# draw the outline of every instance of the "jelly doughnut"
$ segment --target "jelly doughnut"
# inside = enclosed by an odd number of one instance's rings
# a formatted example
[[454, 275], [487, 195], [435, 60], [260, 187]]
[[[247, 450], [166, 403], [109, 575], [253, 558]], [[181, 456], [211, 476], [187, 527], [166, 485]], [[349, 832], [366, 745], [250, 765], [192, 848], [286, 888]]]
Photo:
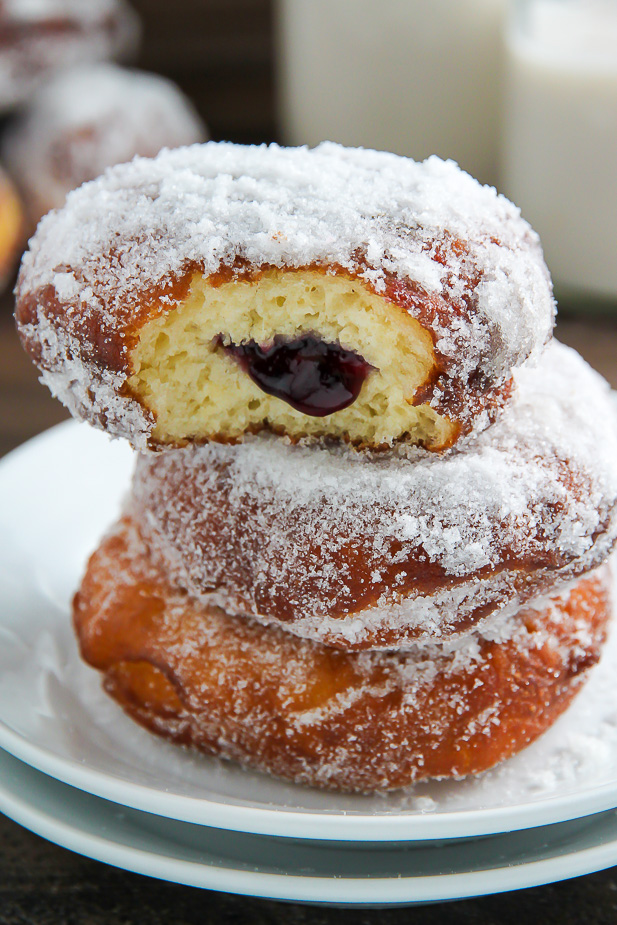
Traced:
[[371, 791], [402, 787], [422, 778], [459, 777], [485, 770], [520, 750], [546, 730], [566, 708], [599, 656], [610, 611], [608, 568], [585, 577], [563, 593], [529, 606], [497, 625], [489, 635], [471, 634], [453, 643], [432, 644], [399, 652], [344, 653], [195, 601], [171, 585], [166, 575], [153, 564], [134, 524], [127, 519], [116, 526], [93, 555], [74, 601], [74, 621], [83, 658], [103, 673], [105, 689], [134, 719], [158, 735], [298, 782], [342, 790]]
[[12, 128], [4, 146], [4, 159], [23, 196], [33, 227], [46, 212], [62, 206], [69, 191], [98, 176], [108, 167], [131, 160], [135, 155], [154, 156], [164, 147], [175, 147], [204, 141], [207, 136], [204, 126], [191, 104], [174, 83], [158, 75], [128, 69], [109, 63], [76, 66], [53, 77], [32, 97], [22, 117]]
[[555, 306], [538, 239], [513, 205], [448, 162], [433, 157], [421, 164], [390, 154], [324, 144], [313, 150], [209, 144], [172, 151], [117, 167], [70, 195], [64, 208], [43, 220], [23, 262], [17, 292], [17, 320], [23, 343], [41, 369], [44, 380], [73, 413], [141, 448], [211, 441], [229, 443], [263, 430], [298, 440], [309, 436], [374, 448], [406, 442], [441, 451], [461, 436], [488, 426], [508, 397], [514, 368], [538, 356], [552, 330]]
[[617, 538], [617, 420], [608, 385], [572, 350], [553, 341], [537, 367], [516, 371], [513, 396], [497, 422], [459, 448], [438, 456], [413, 447], [405, 453], [359, 453], [348, 448], [290, 445], [273, 437], [257, 436], [238, 445], [209, 444], [140, 455], [127, 508], [173, 583], [230, 613], [243, 613], [342, 649], [405, 646], [415, 638], [437, 638], [467, 631], [472, 625], [489, 623], [496, 611], [513, 612], [524, 602], [603, 563]]
[[131, 7], [122, 0], [4, 0], [0, 5], [0, 111], [22, 103], [53, 73], [78, 63], [129, 57], [136, 48], [140, 30], [137, 16]]

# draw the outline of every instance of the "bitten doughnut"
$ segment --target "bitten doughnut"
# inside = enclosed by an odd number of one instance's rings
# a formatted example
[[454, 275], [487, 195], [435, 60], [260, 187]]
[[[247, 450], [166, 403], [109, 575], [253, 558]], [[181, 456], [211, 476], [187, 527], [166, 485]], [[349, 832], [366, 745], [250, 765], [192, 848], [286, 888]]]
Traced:
[[344, 653], [199, 603], [171, 586], [166, 576], [153, 565], [134, 525], [127, 520], [118, 524], [93, 555], [74, 603], [74, 619], [83, 658], [103, 673], [105, 688], [135, 720], [161, 736], [299, 782], [343, 790], [372, 791], [402, 787], [422, 778], [457, 777], [485, 770], [517, 752], [546, 730], [568, 705], [600, 653], [610, 609], [607, 570], [583, 578], [568, 591], [527, 607], [483, 636], [472, 634], [452, 645], [433, 645], [392, 653]]
[[98, 176], [109, 166], [131, 160], [135, 155], [154, 156], [164, 147], [175, 147], [204, 141], [207, 135], [204, 125], [188, 100], [176, 85], [161, 76], [125, 68], [109, 63], [98, 63], [76, 67], [52, 77], [33, 97], [23, 115], [12, 128], [3, 147], [4, 160], [21, 192], [33, 227], [46, 212], [62, 206], [69, 191]]
[[617, 535], [617, 420], [608, 385], [573, 351], [553, 341], [537, 367], [518, 370], [513, 396], [497, 422], [458, 450], [440, 456], [415, 449], [408, 455], [289, 445], [277, 439], [256, 437], [237, 446], [207, 445], [140, 455], [127, 508], [174, 583], [231, 613], [249, 614], [266, 623], [279, 623], [293, 633], [345, 649], [406, 646], [415, 638], [437, 638], [467, 631], [472, 625], [490, 623], [496, 611], [512, 613], [525, 601], [595, 567], [607, 559]]
[[314, 150], [210, 144], [172, 151], [111, 169], [104, 177], [70, 195], [64, 209], [43, 220], [23, 262], [17, 292], [17, 321], [23, 343], [43, 372], [43, 379], [73, 413], [142, 448], [211, 440], [229, 443], [264, 429], [296, 439], [313, 436], [372, 448], [403, 442], [438, 450], [451, 446], [462, 435], [490, 424], [510, 392], [512, 369], [538, 354], [552, 331], [554, 308], [550, 283], [537, 237], [509, 202], [463, 173], [455, 164], [434, 157], [421, 164], [393, 155], [324, 144]]
[[127, 57], [133, 53], [137, 45], [139, 34], [138, 19], [131, 7], [122, 0], [38, 0], [31, 2], [24, 0], [4, 0], [0, 5], [0, 111], [24, 102], [52, 73], [81, 62]]

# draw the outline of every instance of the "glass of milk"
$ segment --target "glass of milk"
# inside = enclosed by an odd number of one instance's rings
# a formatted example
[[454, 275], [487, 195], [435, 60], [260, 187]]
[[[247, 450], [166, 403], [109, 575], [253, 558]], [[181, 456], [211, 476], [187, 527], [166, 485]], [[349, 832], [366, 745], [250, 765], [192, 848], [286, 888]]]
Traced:
[[434, 153], [457, 160], [462, 167], [485, 182], [495, 182], [498, 144], [502, 28], [507, 6], [506, 0], [277, 0], [279, 98], [282, 136], [284, 143], [314, 145], [323, 140], [383, 149], [422, 159]]
[[559, 299], [566, 304], [578, 305], [582, 300], [595, 307], [617, 307], [617, 0], [520, 0], [514, 7], [506, 37], [504, 92], [504, 120], [501, 187], [507, 196], [515, 201], [540, 235]]

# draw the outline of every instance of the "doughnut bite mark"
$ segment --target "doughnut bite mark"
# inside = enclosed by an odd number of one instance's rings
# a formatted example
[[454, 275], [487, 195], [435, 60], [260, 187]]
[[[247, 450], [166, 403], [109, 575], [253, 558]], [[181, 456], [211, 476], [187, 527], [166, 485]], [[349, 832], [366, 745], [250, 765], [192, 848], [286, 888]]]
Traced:
[[208, 444], [139, 455], [127, 508], [175, 584], [231, 613], [246, 613], [265, 623], [279, 623], [289, 631], [346, 650], [405, 646], [415, 639], [437, 639], [466, 632], [493, 619], [601, 564], [608, 557], [617, 537], [617, 429], [609, 386], [573, 351], [553, 341], [537, 367], [518, 371], [513, 395], [498, 421], [485, 431], [469, 438], [463, 449], [440, 455], [419, 450], [357, 453], [346, 447], [289, 445], [271, 436], [258, 436], [232, 446]]
[[[43, 379], [72, 412], [143, 449], [209, 441], [234, 442], [263, 429], [297, 440], [305, 437], [381, 449], [398, 444], [419, 445], [440, 452], [467, 434], [483, 430], [497, 417], [511, 390], [513, 368], [537, 358], [551, 333], [554, 310], [550, 282], [536, 236], [511, 204], [449, 163], [432, 158], [421, 164], [392, 155], [325, 144], [313, 150], [209, 144], [170, 151], [118, 166], [68, 196], [65, 207], [42, 221], [21, 266], [15, 315], [23, 343], [42, 370]], [[319, 388], [304, 390], [296, 403], [290, 383], [266, 381], [256, 366], [256, 349], [270, 356], [274, 350], [308, 342], [328, 359], [312, 365]], [[367, 374], [347, 388], [341, 357], [353, 353]], [[349, 394], [339, 401], [333, 394], [342, 386]]]
[[608, 569], [585, 577], [568, 591], [518, 612], [491, 637], [472, 634], [454, 644], [414, 647], [405, 652], [347, 654], [202, 604], [171, 586], [165, 574], [156, 568], [134, 524], [125, 519], [110, 533], [92, 557], [74, 603], [74, 621], [83, 659], [103, 673], [105, 688], [134, 719], [158, 735], [301, 783], [347, 791], [390, 790], [424, 778], [457, 777], [483, 771], [519, 751], [545, 731], [566, 708], [599, 656], [610, 611]]
[[438, 376], [438, 369], [431, 334], [396, 304], [375, 294], [357, 278], [322, 271], [269, 269], [251, 279], [213, 280], [194, 275], [187, 300], [174, 311], [144, 323], [131, 354], [131, 365], [135, 371], [128, 381], [129, 388], [156, 421], [152, 434], [155, 444], [170, 444], [203, 440], [236, 441], [246, 433], [267, 430], [297, 438], [308, 436], [327, 436], [360, 445], [381, 446], [403, 440], [437, 449], [454, 442], [459, 426], [424, 403], [416, 403], [416, 394]]

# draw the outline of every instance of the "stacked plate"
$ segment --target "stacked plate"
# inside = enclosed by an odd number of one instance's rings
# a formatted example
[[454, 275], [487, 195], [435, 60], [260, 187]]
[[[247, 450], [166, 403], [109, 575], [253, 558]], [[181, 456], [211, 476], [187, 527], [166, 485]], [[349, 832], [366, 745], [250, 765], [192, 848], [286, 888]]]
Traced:
[[384, 905], [443, 900], [532, 886], [617, 865], [617, 636], [574, 705], [541, 740], [496, 770], [466, 781], [425, 783], [403, 793], [380, 796], [342, 796], [294, 786], [168, 745], [135, 726], [100, 690], [98, 675], [80, 662], [70, 626], [70, 600], [86, 558], [119, 507], [131, 470], [131, 451], [87, 427], [72, 422], [53, 429], [9, 456], [0, 465], [0, 778], [0, 810], [42, 836], [81, 853], [127, 869], [191, 885], [257, 896], [321, 903]]

